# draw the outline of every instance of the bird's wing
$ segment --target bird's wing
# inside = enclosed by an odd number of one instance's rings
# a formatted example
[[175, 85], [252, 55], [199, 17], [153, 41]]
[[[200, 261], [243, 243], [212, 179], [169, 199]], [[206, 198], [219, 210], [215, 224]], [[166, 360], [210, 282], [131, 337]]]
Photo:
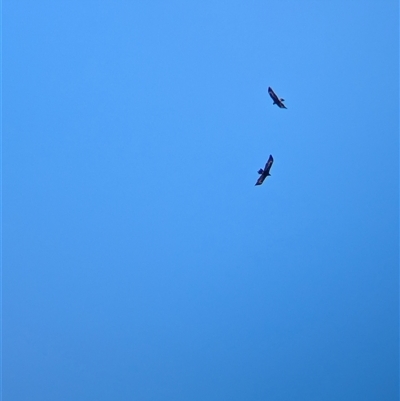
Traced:
[[255, 185], [258, 186], [256, 185], [261, 185], [263, 182], [265, 178], [264, 175], [261, 175], [257, 180]]
[[271, 97], [273, 97], [279, 100], [278, 96], [276, 94], [272, 88], [270, 86], [268, 89], [268, 93], [269, 93]]
[[265, 169], [263, 169], [268, 171], [271, 167], [273, 163], [274, 159], [273, 159], [272, 155], [270, 155], [268, 160], [265, 166]]

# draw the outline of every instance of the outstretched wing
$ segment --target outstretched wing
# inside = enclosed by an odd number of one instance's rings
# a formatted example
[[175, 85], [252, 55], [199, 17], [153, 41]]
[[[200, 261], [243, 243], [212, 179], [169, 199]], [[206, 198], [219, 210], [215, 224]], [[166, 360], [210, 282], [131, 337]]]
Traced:
[[260, 185], [262, 184], [265, 179], [266, 176], [263, 174], [257, 179], [255, 186]]
[[268, 92], [270, 96], [276, 103], [279, 102], [279, 98], [278, 97], [272, 89], [271, 87], [268, 87]]
[[274, 160], [272, 155], [270, 155], [268, 160], [265, 166], [264, 170], [268, 175], [269, 173], [269, 172], [272, 166]]

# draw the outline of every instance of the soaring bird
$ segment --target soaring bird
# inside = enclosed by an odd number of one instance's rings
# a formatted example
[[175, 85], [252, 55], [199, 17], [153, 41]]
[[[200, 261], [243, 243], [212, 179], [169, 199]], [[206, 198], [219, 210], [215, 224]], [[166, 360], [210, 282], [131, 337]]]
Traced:
[[283, 102], [284, 102], [284, 100], [283, 98], [279, 98], [276, 94], [271, 87], [268, 87], [268, 92], [270, 96], [273, 100], [273, 104], [278, 104], [276, 105], [280, 108], [284, 108], [287, 109], [287, 108]]
[[255, 185], [261, 185], [267, 177], [268, 176], [272, 175], [269, 173], [272, 166], [274, 160], [271, 154], [266, 164], [265, 165], [264, 169], [261, 168], [258, 172], [259, 175], [260, 173], [260, 176], [257, 181]]

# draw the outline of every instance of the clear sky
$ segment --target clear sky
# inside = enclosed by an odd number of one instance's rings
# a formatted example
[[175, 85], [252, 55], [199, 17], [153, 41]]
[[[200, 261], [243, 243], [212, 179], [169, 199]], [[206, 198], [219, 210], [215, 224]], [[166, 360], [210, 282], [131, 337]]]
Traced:
[[[3, 401], [168, 401], [276, 401], [397, 401], [399, 392], [398, 153], [399, 147], [398, 2], [394, 0], [277, 1], [241, 1], [3, 0], [3, 115], [2, 137], [3, 159]], [[275, 157], [270, 176], [262, 186], [254, 187], [260, 169], [271, 154]], [[274, 106], [266, 91], [269, 85], [286, 101], [287, 111]]]

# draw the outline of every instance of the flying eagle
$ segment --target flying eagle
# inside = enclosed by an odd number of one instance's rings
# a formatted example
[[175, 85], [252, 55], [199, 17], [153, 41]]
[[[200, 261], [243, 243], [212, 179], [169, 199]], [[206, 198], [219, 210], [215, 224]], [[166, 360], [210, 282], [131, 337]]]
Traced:
[[260, 169], [257, 173], [261, 175], [260, 176], [257, 181], [255, 185], [261, 185], [267, 177], [268, 176], [272, 175], [269, 173], [272, 166], [274, 160], [272, 156], [271, 154], [266, 164], [264, 169]]
[[276, 104], [279, 108], [283, 108], [287, 109], [287, 108], [283, 102], [284, 102], [284, 100], [283, 98], [279, 98], [276, 94], [271, 87], [268, 87], [268, 92], [270, 96], [273, 100], [273, 104]]

